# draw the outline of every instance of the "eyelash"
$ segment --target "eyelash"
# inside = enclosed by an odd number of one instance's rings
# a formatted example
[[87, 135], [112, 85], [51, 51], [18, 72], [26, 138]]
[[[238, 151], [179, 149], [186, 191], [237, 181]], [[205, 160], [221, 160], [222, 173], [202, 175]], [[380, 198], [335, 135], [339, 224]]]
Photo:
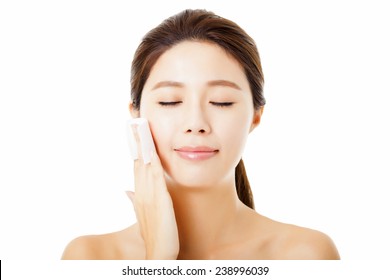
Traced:
[[173, 102], [157, 102], [162, 106], [174, 106], [179, 104], [183, 102], [179, 101], [175, 101]]
[[231, 102], [209, 102], [213, 105], [214, 105], [218, 107], [228, 107], [233, 105], [235, 103]]
[[[235, 103], [231, 102], [211, 102], [209, 103], [218, 107], [228, 107], [233, 105]], [[157, 102], [162, 106], [175, 106], [183, 102], [181, 101], [175, 101], [173, 102]]]

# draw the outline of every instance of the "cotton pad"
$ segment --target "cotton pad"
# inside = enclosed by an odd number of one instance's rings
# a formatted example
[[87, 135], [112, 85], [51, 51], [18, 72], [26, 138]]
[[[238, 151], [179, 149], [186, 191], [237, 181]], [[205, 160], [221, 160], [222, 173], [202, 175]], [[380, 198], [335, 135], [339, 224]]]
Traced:
[[137, 143], [133, 131], [132, 127], [134, 126], [138, 133], [141, 145], [140, 149], [141, 151], [144, 164], [147, 164], [151, 162], [151, 152], [156, 150], [155, 148], [151, 132], [148, 123], [147, 119], [143, 118], [137, 118], [127, 121], [127, 132], [130, 151], [132, 156], [133, 160], [138, 160], [138, 154]]

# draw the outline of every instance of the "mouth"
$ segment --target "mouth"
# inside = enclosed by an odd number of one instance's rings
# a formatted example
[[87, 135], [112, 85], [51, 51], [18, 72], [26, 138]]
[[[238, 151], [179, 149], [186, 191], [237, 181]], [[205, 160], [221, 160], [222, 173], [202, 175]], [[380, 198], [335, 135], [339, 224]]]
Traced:
[[196, 161], [204, 160], [209, 159], [216, 155], [219, 151], [220, 150], [210, 147], [204, 146], [200, 146], [198, 147], [183, 147], [176, 149], [174, 149], [178, 154], [180, 157], [187, 160]]

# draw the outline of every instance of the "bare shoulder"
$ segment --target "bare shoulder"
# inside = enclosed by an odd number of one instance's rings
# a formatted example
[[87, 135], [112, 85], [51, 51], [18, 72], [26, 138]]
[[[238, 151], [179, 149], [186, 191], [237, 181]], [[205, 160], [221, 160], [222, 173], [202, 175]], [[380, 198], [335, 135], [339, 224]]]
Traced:
[[98, 235], [87, 235], [78, 237], [72, 240], [66, 247], [62, 255], [62, 260], [104, 260], [135, 259], [142, 259], [144, 255], [143, 245], [136, 232], [136, 225], [132, 226], [120, 231]]
[[340, 258], [337, 248], [331, 238], [326, 234], [317, 230], [307, 228], [273, 221], [271, 222], [275, 224], [275, 228], [278, 228], [278, 232], [273, 236], [275, 236], [272, 248], [274, 249], [274, 254], [277, 254], [277, 259], [315, 260], [336, 260]]
[[99, 244], [97, 236], [91, 235], [86, 236], [81, 236], [74, 239], [67, 245], [62, 255], [62, 259], [75, 260], [90, 259], [98, 259], [98, 253], [99, 249], [95, 246]]

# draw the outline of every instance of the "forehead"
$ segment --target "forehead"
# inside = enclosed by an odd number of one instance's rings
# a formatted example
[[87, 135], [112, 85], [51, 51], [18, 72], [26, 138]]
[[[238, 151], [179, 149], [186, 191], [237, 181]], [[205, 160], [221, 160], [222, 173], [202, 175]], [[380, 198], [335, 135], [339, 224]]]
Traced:
[[233, 56], [229, 54], [217, 44], [207, 42], [189, 41], [185, 41], [176, 45], [169, 49], [159, 57], [152, 69], [145, 87], [149, 84], [160, 82], [162, 80], [172, 80], [184, 83], [200, 83], [209, 80], [230, 80], [243, 86], [248, 83], [242, 66]]

